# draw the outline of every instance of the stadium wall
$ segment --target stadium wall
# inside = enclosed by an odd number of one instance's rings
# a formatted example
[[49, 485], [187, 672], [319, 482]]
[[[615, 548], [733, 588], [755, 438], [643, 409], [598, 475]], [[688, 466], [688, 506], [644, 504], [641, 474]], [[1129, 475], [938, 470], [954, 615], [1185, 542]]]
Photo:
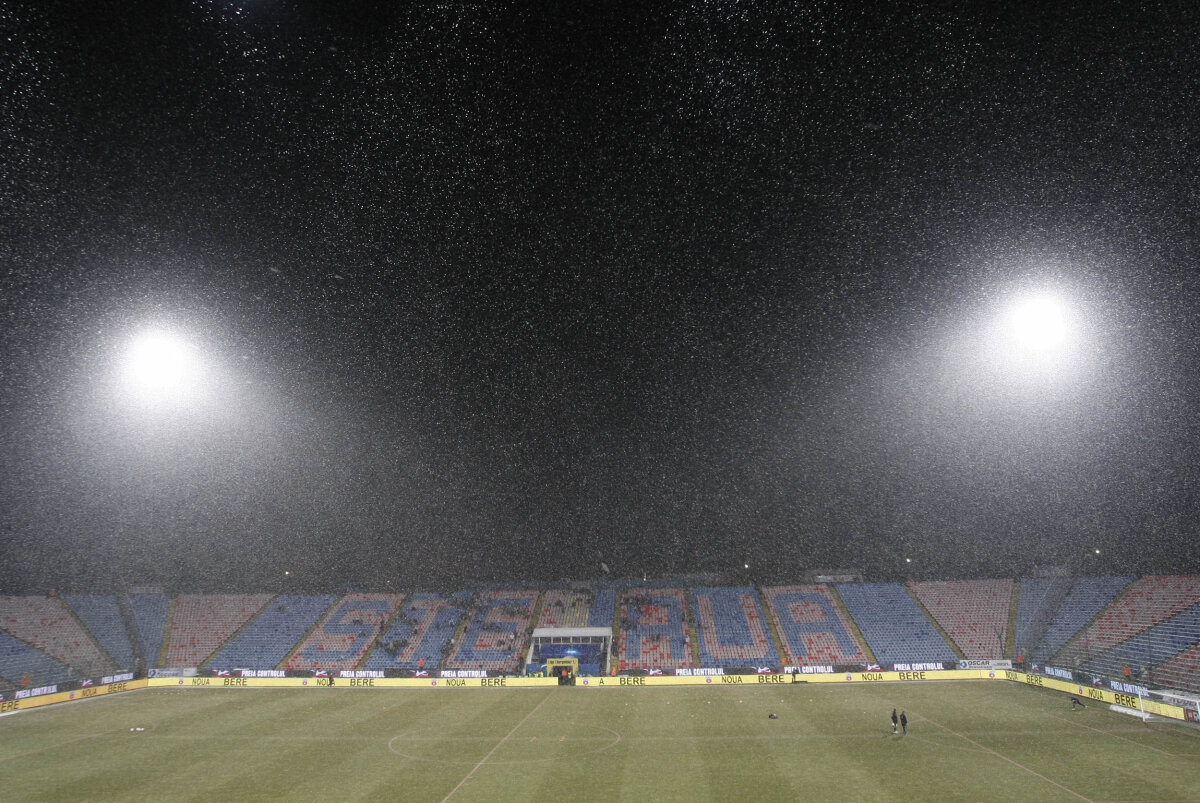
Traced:
[[[687, 686], [771, 686], [820, 683], [930, 682], [952, 680], [996, 680], [1023, 683], [1165, 718], [1184, 721], [1188, 719], [1186, 710], [1182, 707], [1135, 694], [1101, 687], [1089, 687], [1049, 677], [1011, 670], [967, 669], [961, 670], [895, 671], [807, 674], [707, 675], [702, 676], [684, 675], [585, 677], [578, 679], [578, 688], [609, 688]], [[389, 678], [367, 677], [350, 678], [294, 677], [195, 677], [149, 678], [0, 701], [0, 713], [8, 713], [146, 688], [329, 688], [417, 688], [434, 690], [466, 688], [485, 689], [555, 687], [559, 682], [554, 677], [483, 677]]]
[[[1187, 718], [1184, 708], [1137, 695], [1100, 687], [1085, 686], [1049, 677], [1011, 670], [983, 669], [956, 669], [952, 670], [878, 671], [801, 674], [762, 673], [757, 674], [665, 675], [579, 677], [576, 686], [590, 689], [604, 688], [692, 686], [772, 686], [805, 684], [864, 684], [888, 682], [918, 683], [944, 681], [983, 680], [1018, 682], [1171, 719], [1183, 720]], [[532, 676], [501, 676], [497, 677], [444, 677], [422, 678], [346, 677], [327, 678], [275, 677], [170, 677], [148, 679], [150, 688], [329, 688], [398, 688], [445, 689], [468, 688], [482, 689], [552, 687], [559, 685], [556, 678]]]
[[1188, 719], [1184, 708], [1162, 702], [1140, 694], [1135, 691], [1119, 691], [1097, 686], [1086, 686], [1060, 679], [1010, 670], [1004, 671], [1005, 679], [1066, 693], [1091, 700], [1119, 706], [1127, 709], [1143, 711], [1148, 714], [1178, 720]]
[[68, 691], [40, 694], [0, 701], [0, 714], [32, 709], [55, 704], [76, 701], [145, 688], [149, 685], [149, 679], [139, 679], [95, 686], [90, 686]]

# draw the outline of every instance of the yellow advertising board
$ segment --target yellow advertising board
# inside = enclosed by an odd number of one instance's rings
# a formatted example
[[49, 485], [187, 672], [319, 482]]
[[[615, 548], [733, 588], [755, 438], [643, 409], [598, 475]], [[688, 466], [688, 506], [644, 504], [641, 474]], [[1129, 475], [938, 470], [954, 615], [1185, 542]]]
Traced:
[[147, 687], [148, 682], [145, 678], [96, 686], [86, 687], [74, 690], [0, 701], [0, 713], [7, 713], [67, 702], [88, 699]]
[[1070, 694], [1087, 701], [1097, 701], [1130, 709], [1161, 717], [1183, 720], [1187, 717], [1183, 708], [1165, 703], [1151, 698], [1120, 692], [1097, 686], [1087, 686], [1059, 679], [1010, 670], [1003, 670], [1006, 679]]
[[791, 674], [769, 673], [754, 675], [730, 675], [718, 674], [681, 676], [675, 675], [621, 676], [611, 677], [583, 677], [578, 679], [576, 685], [590, 688], [644, 686], [788, 685], [806, 683], [866, 683], [890, 681], [918, 682], [944, 680], [1002, 679], [1002, 672], [976, 669], [972, 670], [892, 671], [855, 672], [810, 674]]
[[311, 678], [293, 677], [271, 678], [223, 677], [198, 676], [194, 677], [170, 677], [149, 679], [149, 687], [156, 688], [317, 688], [414, 688], [435, 689], [458, 688], [510, 688], [558, 686], [558, 679], [537, 676], [529, 677], [472, 677], [454, 678], [438, 677], [416, 678], [369, 678], [315, 677]]
[[[576, 688], [609, 688], [691, 686], [772, 686], [826, 683], [860, 684], [886, 682], [919, 682], [975, 680], [1000, 680], [1021, 683], [1073, 695], [1084, 701], [1109, 704], [1161, 717], [1182, 720], [1186, 718], [1185, 709], [1155, 699], [1014, 670], [971, 669], [967, 670], [889, 671], [844, 672], [840, 673], [731, 675], [724, 674], [617, 676], [579, 677]], [[555, 687], [559, 681], [553, 677], [429, 677], [413, 678], [273, 677], [267, 678], [198, 676], [194, 677], [162, 677], [129, 681], [4, 701], [0, 702], [0, 714], [145, 688], [348, 688], [455, 689], [464, 688], [485, 689]]]

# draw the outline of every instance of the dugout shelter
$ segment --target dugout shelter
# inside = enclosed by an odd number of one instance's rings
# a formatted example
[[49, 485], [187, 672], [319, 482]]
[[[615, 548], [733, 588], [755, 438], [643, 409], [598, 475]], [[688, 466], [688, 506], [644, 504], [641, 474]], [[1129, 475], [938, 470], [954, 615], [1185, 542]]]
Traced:
[[562, 667], [568, 667], [571, 676], [596, 676], [608, 674], [612, 661], [612, 629], [603, 627], [543, 627], [534, 629], [527, 659], [527, 672], [534, 673], [558, 674]]

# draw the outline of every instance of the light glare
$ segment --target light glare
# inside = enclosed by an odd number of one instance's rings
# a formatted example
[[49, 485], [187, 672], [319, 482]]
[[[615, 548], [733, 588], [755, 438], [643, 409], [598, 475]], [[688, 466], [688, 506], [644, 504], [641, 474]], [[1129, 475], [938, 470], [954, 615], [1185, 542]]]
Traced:
[[1065, 343], [1068, 333], [1067, 315], [1064, 306], [1057, 298], [1047, 295], [1041, 295], [1029, 299], [1016, 306], [1011, 315], [1010, 322], [1011, 333], [1018, 343], [1029, 350], [1041, 352], [1056, 349]]
[[155, 331], [145, 333], [134, 339], [130, 345], [125, 357], [124, 372], [127, 387], [137, 397], [145, 401], [156, 402], [179, 400], [193, 395], [199, 369], [199, 362], [191, 347], [170, 333]]

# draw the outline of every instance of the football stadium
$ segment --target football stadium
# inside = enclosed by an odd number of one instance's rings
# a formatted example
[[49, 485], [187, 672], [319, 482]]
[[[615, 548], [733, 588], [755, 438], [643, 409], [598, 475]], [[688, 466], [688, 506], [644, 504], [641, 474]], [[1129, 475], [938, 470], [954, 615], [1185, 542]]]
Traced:
[[771, 587], [686, 585], [674, 581], [477, 589], [453, 593], [179, 594], [144, 587], [129, 593], [7, 597], [0, 600], [3, 634], [0, 757], [8, 799], [183, 800], [217, 797], [250, 800], [495, 800], [564, 793], [584, 799], [644, 800], [807, 799], [1071, 800], [1193, 800], [1200, 785], [1200, 576], [1111, 576], [879, 583], [830, 581]]
[[707, 802], [744, 801], [1200, 801], [1200, 3], [864, 3], [859, 0], [684, 0], [533, 3], [507, 0], [0, 0], [0, 801]]

